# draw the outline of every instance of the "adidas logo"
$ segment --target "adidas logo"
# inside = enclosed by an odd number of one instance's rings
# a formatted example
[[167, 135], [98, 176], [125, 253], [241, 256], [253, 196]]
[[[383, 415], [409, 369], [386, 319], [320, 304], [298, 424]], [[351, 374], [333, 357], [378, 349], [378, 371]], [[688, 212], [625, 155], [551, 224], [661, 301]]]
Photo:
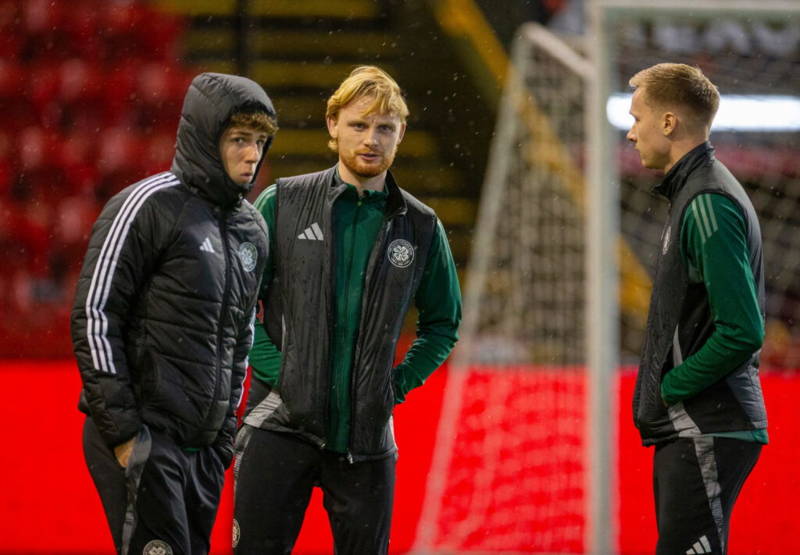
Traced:
[[304, 240], [315, 240], [322, 241], [324, 237], [320, 228], [319, 225], [315, 222], [298, 235], [298, 238]]
[[704, 535], [696, 542], [694, 544], [690, 549], [685, 552], [688, 555], [708, 554], [712, 553], [712, 549], [706, 535]]
[[215, 253], [215, 250], [214, 250], [209, 237], [206, 237], [202, 244], [199, 247], [201, 251], [212, 253]]

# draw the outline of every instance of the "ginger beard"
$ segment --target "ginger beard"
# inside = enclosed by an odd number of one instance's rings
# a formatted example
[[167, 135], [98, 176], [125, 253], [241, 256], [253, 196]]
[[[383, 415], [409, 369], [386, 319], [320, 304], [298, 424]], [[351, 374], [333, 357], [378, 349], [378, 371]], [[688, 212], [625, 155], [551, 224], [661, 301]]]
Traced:
[[351, 150], [343, 150], [340, 144], [338, 154], [341, 161], [349, 170], [359, 177], [368, 178], [377, 176], [388, 170], [391, 166], [394, 160], [397, 150], [397, 145], [389, 152], [382, 152], [377, 149], [369, 148], [360, 149], [355, 151]]

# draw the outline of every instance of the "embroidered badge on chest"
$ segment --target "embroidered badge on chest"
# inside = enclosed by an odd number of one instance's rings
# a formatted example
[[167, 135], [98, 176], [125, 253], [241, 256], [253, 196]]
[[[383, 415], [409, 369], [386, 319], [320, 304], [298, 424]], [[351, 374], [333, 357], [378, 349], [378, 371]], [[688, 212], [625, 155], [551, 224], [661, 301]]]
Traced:
[[405, 268], [411, 265], [414, 259], [414, 247], [410, 242], [404, 239], [397, 239], [391, 242], [387, 250], [387, 256], [392, 265], [399, 268]]
[[173, 555], [173, 550], [170, 545], [163, 541], [159, 540], [152, 540], [145, 545], [143, 549], [143, 555]]
[[238, 255], [242, 263], [243, 268], [247, 271], [251, 271], [255, 269], [258, 257], [257, 248], [251, 242], [244, 242], [239, 246]]

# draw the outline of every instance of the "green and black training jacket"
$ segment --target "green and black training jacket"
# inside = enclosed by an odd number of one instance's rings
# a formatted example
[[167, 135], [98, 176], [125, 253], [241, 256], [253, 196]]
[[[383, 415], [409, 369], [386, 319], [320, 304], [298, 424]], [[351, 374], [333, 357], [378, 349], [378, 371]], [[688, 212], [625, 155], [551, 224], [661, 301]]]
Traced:
[[764, 336], [765, 291], [760, 228], [755, 211], [744, 189], [730, 172], [714, 156], [714, 149], [707, 141], [686, 154], [669, 172], [655, 190], [670, 201], [670, 213], [664, 229], [652, 294], [645, 341], [633, 401], [634, 419], [645, 446], [680, 437], [721, 436], [767, 443], [767, 419], [759, 376], [759, 354]]
[[[354, 460], [387, 456], [396, 452], [391, 418], [394, 405], [404, 400], [408, 391], [420, 385], [446, 358], [455, 344], [461, 315], [461, 299], [456, 270], [443, 227], [433, 211], [397, 186], [390, 172], [383, 192], [366, 191], [360, 196], [354, 186], [343, 182], [334, 167], [319, 173], [281, 180], [264, 191], [255, 203], [269, 226], [272, 256], [264, 278], [270, 289], [265, 295], [265, 327], [258, 326], [250, 359], [254, 379], [245, 422], [256, 427], [294, 433], [324, 448], [348, 455]], [[402, 362], [394, 366], [396, 346], [405, 317], [412, 304], [418, 309], [417, 337]]]

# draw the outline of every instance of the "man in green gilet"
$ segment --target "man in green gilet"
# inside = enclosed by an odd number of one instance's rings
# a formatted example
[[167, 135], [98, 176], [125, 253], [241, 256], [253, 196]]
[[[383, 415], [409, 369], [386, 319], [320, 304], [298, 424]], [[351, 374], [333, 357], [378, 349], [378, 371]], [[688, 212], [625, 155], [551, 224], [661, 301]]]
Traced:
[[[332, 149], [338, 153], [338, 164], [321, 172], [278, 180], [255, 201], [269, 227], [271, 257], [266, 273], [265, 316], [250, 357], [253, 373], [246, 417], [237, 442], [234, 542], [237, 553], [290, 554], [300, 528], [313, 486], [321, 487], [332, 529], [336, 553], [357, 555], [387, 553], [391, 520], [396, 456], [392, 419], [393, 407], [443, 363], [454, 345], [462, 310], [457, 276], [445, 231], [433, 211], [397, 185], [389, 169], [405, 132], [408, 110], [395, 81], [378, 67], [366, 66], [355, 69], [328, 101], [326, 119]], [[405, 317], [412, 304], [418, 308], [417, 337], [402, 362], [394, 365], [395, 349]]]
[[635, 89], [630, 112], [635, 121], [627, 137], [634, 144], [645, 167], [666, 173], [655, 191], [669, 200], [670, 210], [661, 241], [642, 357], [634, 395], [634, 418], [645, 446], [654, 445], [654, 488], [659, 539], [656, 549], [657, 555], [727, 553], [730, 516], [736, 499], [767, 441], [767, 419], [758, 371], [759, 354], [764, 334], [764, 277], [760, 228], [754, 208], [739, 182], [716, 157], [708, 140], [711, 124], [719, 104], [718, 90], [699, 69], [681, 64], [663, 63], [642, 70], [629, 81]]

